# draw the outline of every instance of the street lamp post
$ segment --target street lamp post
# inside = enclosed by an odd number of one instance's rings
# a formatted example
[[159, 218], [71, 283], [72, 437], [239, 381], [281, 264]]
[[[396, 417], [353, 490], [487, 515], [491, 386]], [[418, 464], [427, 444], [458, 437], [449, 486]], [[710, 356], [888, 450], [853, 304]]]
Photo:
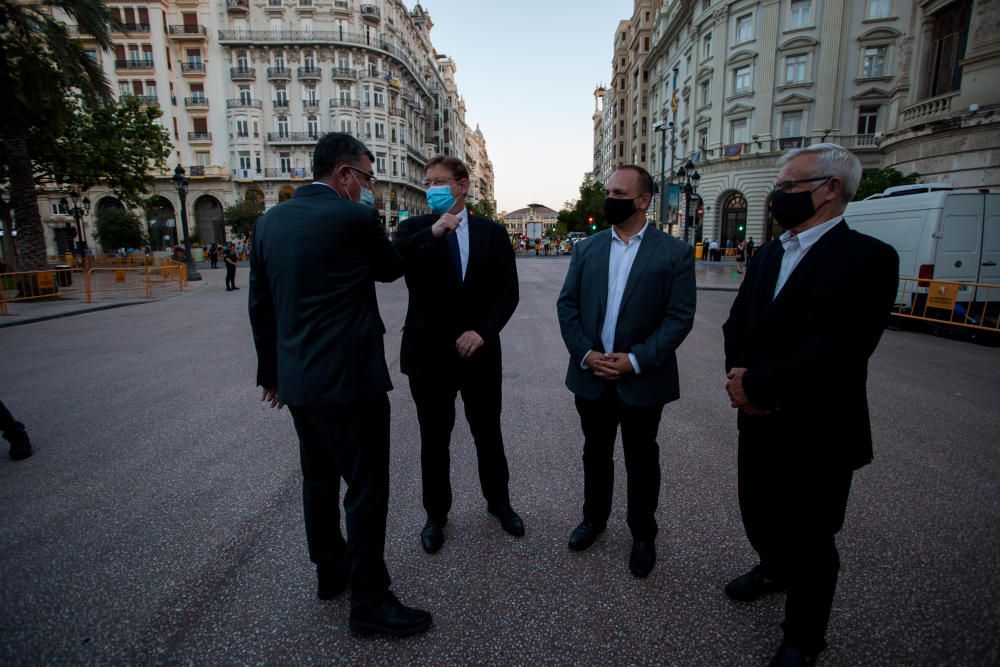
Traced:
[[[660, 180], [659, 225], [661, 230], [666, 226], [670, 227], [667, 217], [667, 205], [666, 170], [665, 166], [666, 160], [666, 130], [673, 127], [673, 122], [667, 123], [660, 121], [652, 126], [653, 130], [660, 134], [661, 159], [660, 162]], [[670, 231], [672, 235], [672, 229]]]
[[83, 254], [87, 247], [87, 242], [82, 223], [82, 218], [90, 213], [90, 200], [86, 196], [80, 201], [80, 193], [74, 188], [70, 193], [70, 197], [72, 201], [72, 206], [63, 198], [60, 203], [75, 220], [77, 236], [76, 249], [78, 253]]
[[174, 172], [172, 179], [176, 187], [180, 202], [180, 211], [185, 253], [184, 260], [187, 267], [187, 281], [200, 281], [201, 277], [196, 268], [192, 257], [191, 246], [186, 209], [186, 199], [188, 190], [189, 180], [184, 176], [185, 171], [179, 163]]
[[688, 160], [685, 165], [679, 168], [677, 174], [679, 181], [683, 183], [682, 188], [685, 194], [685, 212], [683, 238], [684, 242], [689, 242], [689, 230], [692, 224], [691, 202], [697, 195], [697, 189], [700, 177], [691, 160]]

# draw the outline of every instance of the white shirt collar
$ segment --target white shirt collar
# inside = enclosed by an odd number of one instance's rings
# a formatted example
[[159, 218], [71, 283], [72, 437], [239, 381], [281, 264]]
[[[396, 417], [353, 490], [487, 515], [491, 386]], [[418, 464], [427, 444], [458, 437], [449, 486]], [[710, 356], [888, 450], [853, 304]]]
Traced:
[[813, 245], [827, 232], [843, 220], [843, 216], [841, 215], [797, 234], [787, 231], [781, 235], [780, 240], [783, 245], [786, 245], [792, 238], [796, 239], [802, 249], [808, 249]]
[[467, 208], [463, 208], [456, 216], [459, 220], [459, 226], [462, 227], [468, 225], [468, 213]]
[[[640, 231], [635, 234], [628, 240], [630, 244], [632, 239], [637, 239], [640, 243], [646, 230], [648, 229], [649, 225], [648, 220]], [[613, 224], [611, 227], [611, 231], [614, 238], [626, 245], [629, 245], [625, 241], [624, 242], [618, 234], [616, 228]]]

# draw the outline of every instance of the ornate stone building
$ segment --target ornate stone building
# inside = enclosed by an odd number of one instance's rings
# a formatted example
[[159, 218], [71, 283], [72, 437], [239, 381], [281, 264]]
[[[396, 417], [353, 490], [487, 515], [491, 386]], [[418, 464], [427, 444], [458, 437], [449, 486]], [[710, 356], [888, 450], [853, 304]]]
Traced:
[[[1000, 7], [991, 0], [664, 0], [654, 19], [651, 50], [643, 62], [643, 76], [649, 76], [648, 152], [643, 162], [658, 181], [677, 181], [676, 170], [690, 160], [701, 177], [697, 191], [704, 201], [704, 216], [692, 229], [692, 240], [736, 241], [752, 235], [759, 242], [777, 233], [768, 211], [777, 158], [788, 149], [825, 141], [842, 144], [858, 154], [866, 171], [884, 167], [921, 173], [926, 180], [951, 182], [957, 186], [995, 186], [1000, 184], [1000, 131], [996, 113], [1000, 106], [1000, 33], [996, 29]], [[684, 222], [679, 212], [666, 221]]]
[[[130, 31], [114, 36], [115, 52], [102, 54], [88, 35], [79, 36], [121, 95], [135, 94], [144, 102], [159, 105], [174, 147], [167, 171], [156, 180], [156, 203], [144, 215], [152, 246], [156, 249], [178, 242], [180, 201], [170, 178], [176, 165], [182, 165], [191, 181], [187, 204], [190, 231], [204, 243], [225, 240], [221, 211], [239, 200], [258, 201], [269, 207], [289, 197], [296, 187], [312, 180], [311, 156], [317, 138], [328, 131], [346, 131], [362, 139], [376, 157], [377, 205], [388, 227], [395, 226], [401, 209], [413, 216], [427, 211], [422, 184], [424, 165], [431, 156], [441, 153], [466, 159], [467, 131], [464, 102], [457, 89], [455, 61], [436, 52], [431, 40], [432, 19], [419, 3], [409, 10], [401, 0], [174, 0], [164, 2], [108, 0]], [[40, 201], [51, 253], [61, 252], [71, 241], [64, 233], [68, 219], [58, 205], [62, 192]], [[106, 190], [96, 188], [87, 194], [95, 209], [86, 221], [93, 245], [93, 216], [99, 208], [122, 205]], [[479, 175], [478, 190], [493, 192], [492, 165], [484, 158]], [[479, 131], [477, 149], [485, 158], [485, 141]]]

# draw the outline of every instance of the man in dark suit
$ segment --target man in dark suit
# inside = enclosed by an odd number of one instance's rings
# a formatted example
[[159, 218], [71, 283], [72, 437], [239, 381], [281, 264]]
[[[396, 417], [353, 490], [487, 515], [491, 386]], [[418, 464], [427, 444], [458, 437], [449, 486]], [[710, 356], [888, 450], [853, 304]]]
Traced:
[[[374, 205], [372, 155], [360, 141], [346, 134], [330, 133], [318, 140], [313, 161], [314, 183], [297, 189], [292, 198], [270, 209], [255, 223], [251, 259], [249, 312], [258, 358], [257, 384], [263, 388], [262, 399], [277, 407], [289, 405], [300, 441], [306, 533], [310, 558], [317, 566], [319, 598], [330, 599], [351, 585], [350, 629], [357, 634], [408, 635], [429, 628], [433, 620], [427, 612], [403, 606], [392, 594], [384, 554], [389, 485], [389, 375], [384, 356], [383, 337], [385, 329], [379, 313], [373, 280], [388, 282], [402, 275], [402, 261], [386, 237]], [[344, 499], [347, 533], [346, 543], [340, 531], [339, 493], [341, 477], [348, 483]]]
[[455, 419], [455, 398], [460, 391], [476, 450], [480, 482], [489, 512], [498, 518], [503, 529], [516, 537], [524, 534], [524, 523], [510, 505], [509, 474], [501, 430], [501, 355], [500, 333], [517, 306], [519, 295], [515, 258], [504, 228], [488, 219], [469, 214], [464, 203], [470, 186], [467, 166], [456, 158], [437, 156], [428, 163], [424, 176], [428, 202], [433, 214], [406, 219], [399, 226], [396, 243], [406, 259], [405, 279], [410, 293], [401, 349], [401, 371], [407, 375], [416, 406], [421, 438], [421, 463], [423, 503], [428, 518], [421, 535], [421, 545], [430, 554], [442, 548], [444, 529], [452, 503], [449, 445]]
[[612, 227], [576, 245], [557, 305], [562, 336], [570, 354], [566, 385], [573, 392], [583, 431], [584, 500], [582, 521], [571, 534], [569, 548], [576, 551], [587, 549], [605, 529], [611, 510], [614, 472], [613, 448], [620, 425], [627, 476], [627, 521], [634, 540], [628, 564], [634, 577], [647, 577], [655, 563], [656, 514], [660, 483], [659, 449], [656, 438], [664, 405], [680, 397], [676, 351], [692, 327], [696, 301], [693, 247], [657, 230], [645, 221], [654, 183], [643, 167], [625, 166], [612, 173], [606, 186], [605, 217]]
[[809, 665], [823, 648], [840, 565], [834, 538], [843, 523], [853, 472], [872, 460], [872, 444], [866, 390], [868, 360], [878, 344], [897, 292], [898, 256], [890, 246], [850, 229], [841, 215], [860, 181], [861, 165], [855, 155], [835, 144], [820, 144], [786, 153], [779, 162], [780, 171], [771, 202], [774, 217], [786, 231], [779, 239], [765, 243], [754, 256], [724, 327], [728, 393], [739, 425], [738, 484], [740, 508], [747, 536], [760, 557], [759, 564], [727, 585], [725, 591], [732, 599], [749, 602], [766, 594], [787, 590], [783, 641], [771, 665]]

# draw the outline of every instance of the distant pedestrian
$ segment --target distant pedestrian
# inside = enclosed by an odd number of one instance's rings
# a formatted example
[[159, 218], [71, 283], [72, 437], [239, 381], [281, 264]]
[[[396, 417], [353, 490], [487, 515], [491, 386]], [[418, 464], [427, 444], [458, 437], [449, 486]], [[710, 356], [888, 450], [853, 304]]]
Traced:
[[212, 243], [209, 248], [209, 256], [211, 269], [218, 269], [219, 248], [216, 243]]
[[716, 240], [712, 240], [709, 245], [709, 253], [711, 261], [720, 261], [720, 248], [719, 244]]
[[31, 456], [32, 452], [30, 439], [24, 426], [21, 422], [17, 421], [0, 400], [0, 430], [10, 445], [9, 455], [12, 460], [22, 460]]
[[746, 240], [742, 240], [736, 245], [736, 250], [737, 272], [743, 273], [746, 260]]
[[752, 258], [755, 246], [754, 241], [752, 235], [747, 241], [746, 247], [746, 251], [747, 261], [748, 261]]
[[235, 284], [235, 278], [238, 259], [234, 243], [230, 242], [224, 255], [224, 260], [226, 267], [226, 275], [225, 279], [226, 285], [226, 291], [231, 291], [239, 289]]

